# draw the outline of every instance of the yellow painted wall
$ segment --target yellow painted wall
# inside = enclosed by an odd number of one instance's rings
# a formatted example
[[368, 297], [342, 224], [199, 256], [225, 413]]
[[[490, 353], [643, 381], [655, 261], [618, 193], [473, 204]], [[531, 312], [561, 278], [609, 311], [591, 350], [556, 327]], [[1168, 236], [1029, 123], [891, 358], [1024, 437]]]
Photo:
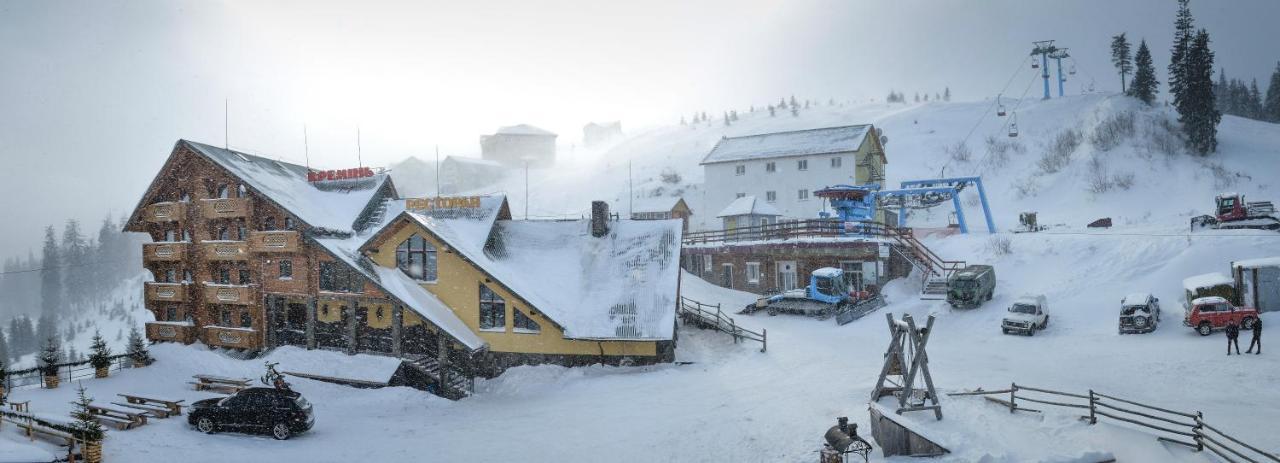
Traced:
[[[378, 265], [395, 268], [395, 247], [416, 232], [437, 249], [438, 281], [434, 283], [423, 283], [422, 287], [440, 299], [474, 332], [490, 344], [490, 351], [497, 352], [579, 355], [647, 356], [657, 355], [657, 343], [653, 341], [589, 341], [565, 339], [562, 331], [538, 310], [508, 291], [496, 282], [484, 283], [506, 301], [506, 326], [502, 331], [479, 330], [479, 285], [486, 280], [483, 273], [415, 223], [410, 223], [386, 238], [370, 257]], [[520, 308], [541, 327], [541, 332], [534, 334], [512, 332], [513, 316], [512, 310], [516, 307]]]

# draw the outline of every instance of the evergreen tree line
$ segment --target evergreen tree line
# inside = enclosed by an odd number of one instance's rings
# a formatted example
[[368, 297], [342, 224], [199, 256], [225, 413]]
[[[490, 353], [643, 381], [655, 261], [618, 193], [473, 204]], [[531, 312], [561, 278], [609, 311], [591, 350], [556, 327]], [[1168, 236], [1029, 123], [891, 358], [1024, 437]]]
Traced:
[[1214, 92], [1217, 108], [1223, 114], [1264, 121], [1280, 123], [1280, 62], [1277, 66], [1271, 77], [1265, 96], [1260, 89], [1256, 78], [1246, 85], [1243, 79], [1228, 78], [1224, 69], [1220, 69], [1218, 81], [1214, 84]]
[[[891, 103], [905, 103], [907, 100], [904, 93], [891, 90], [886, 98], [886, 102]], [[933, 98], [934, 101], [944, 101], [949, 102], [951, 99], [951, 94], [949, 87], [945, 87], [943, 93], [934, 93]], [[917, 92], [914, 95], [914, 102], [917, 103], [930, 101], [930, 96], [928, 92], [923, 92], [923, 98], [921, 93]]]
[[[799, 100], [793, 95], [788, 98], [781, 98], [777, 104], [771, 104], [762, 109], [768, 111], [770, 117], [776, 117], [779, 112], [788, 112], [794, 117], [799, 117], [800, 111], [818, 107], [822, 105], [821, 100]], [[681, 116], [680, 125], [695, 126], [699, 124], [710, 124], [712, 119], [705, 111], [696, 111], [690, 117]], [[718, 119], [726, 126], [730, 126], [740, 119], [738, 110], [728, 110], [723, 112], [722, 117]], [[825, 104], [830, 107], [842, 106], [833, 97]], [[748, 113], [754, 113], [757, 109], [753, 104], [748, 109]]]

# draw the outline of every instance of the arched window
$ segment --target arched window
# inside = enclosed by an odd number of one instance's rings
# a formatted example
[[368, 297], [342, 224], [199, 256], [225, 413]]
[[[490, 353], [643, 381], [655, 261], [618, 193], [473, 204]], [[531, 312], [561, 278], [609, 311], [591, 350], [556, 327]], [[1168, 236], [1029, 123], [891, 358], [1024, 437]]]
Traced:
[[437, 281], [437, 264], [436, 249], [424, 239], [415, 233], [396, 247], [396, 257], [397, 267], [416, 280], [427, 281]]
[[294, 228], [294, 222], [292, 218], [286, 216], [284, 219], [284, 229], [287, 230], [293, 230]]
[[247, 197], [247, 190], [245, 185], [243, 184], [239, 184], [237, 190], [237, 197], [242, 198]]
[[292, 264], [291, 260], [285, 259], [279, 261], [279, 279], [291, 279], [293, 273]]
[[240, 324], [242, 328], [252, 328], [252, 319], [250, 313], [247, 311], [242, 311], [240, 315], [241, 321], [240, 319]]
[[185, 190], [180, 190], [179, 199], [180, 202], [190, 202], [190, 194], [184, 189]]
[[270, 216], [263, 218], [263, 222], [262, 229], [269, 231], [271, 230], [275, 230], [275, 218]]
[[229, 198], [230, 191], [227, 185], [223, 184], [216, 187], [215, 193], [215, 197], [219, 199], [224, 199]]

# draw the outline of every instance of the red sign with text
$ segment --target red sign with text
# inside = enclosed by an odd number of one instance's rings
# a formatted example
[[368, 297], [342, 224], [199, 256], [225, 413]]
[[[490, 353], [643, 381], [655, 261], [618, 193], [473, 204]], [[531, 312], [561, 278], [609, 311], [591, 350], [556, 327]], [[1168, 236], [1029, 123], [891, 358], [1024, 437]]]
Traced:
[[368, 167], [361, 167], [347, 169], [320, 171], [308, 171], [308, 182], [314, 182], [336, 180], [355, 179], [371, 177], [375, 175], [372, 169]]

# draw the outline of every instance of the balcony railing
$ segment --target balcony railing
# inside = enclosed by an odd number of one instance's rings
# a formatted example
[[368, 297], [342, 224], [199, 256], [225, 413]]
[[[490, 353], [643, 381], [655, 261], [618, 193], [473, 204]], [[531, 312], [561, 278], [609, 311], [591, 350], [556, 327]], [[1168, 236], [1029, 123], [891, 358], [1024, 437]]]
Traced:
[[160, 242], [158, 243], [145, 243], [143, 246], [144, 262], [150, 262], [154, 261], [167, 262], [181, 261], [185, 256], [188, 244], [184, 242]]
[[187, 299], [186, 295], [187, 291], [186, 286], [180, 283], [162, 283], [148, 282], [144, 284], [145, 292], [145, 300], [155, 302], [183, 302]]
[[196, 327], [188, 323], [182, 322], [149, 322], [145, 324], [145, 330], [147, 338], [152, 341], [158, 341], [179, 342], [185, 344], [192, 344], [197, 338], [197, 332]]
[[684, 245], [713, 244], [759, 241], [795, 241], [804, 239], [873, 236], [896, 236], [900, 231], [875, 223], [845, 223], [838, 220], [826, 219], [814, 219], [735, 228], [724, 230], [716, 230], [685, 233], [683, 240]]
[[246, 198], [223, 198], [219, 199], [206, 199], [200, 200], [200, 207], [202, 216], [207, 219], [232, 218], [242, 218], [247, 217], [250, 213], [250, 201]]
[[187, 203], [183, 202], [162, 202], [153, 204], [147, 207], [145, 215], [145, 220], [158, 223], [179, 221], [186, 217]]
[[292, 230], [280, 230], [278, 231], [254, 231], [249, 234], [250, 250], [253, 252], [277, 252], [288, 253], [297, 252], [299, 248], [299, 232]]
[[243, 261], [248, 259], [248, 243], [244, 241], [207, 241], [200, 244], [205, 259], [212, 261]]
[[210, 325], [203, 328], [203, 340], [206, 345], [217, 347], [223, 347], [243, 349], [256, 349], [261, 347], [261, 342], [258, 330], [247, 328], [241, 328], [217, 326]]
[[205, 283], [203, 290], [203, 302], [210, 304], [223, 304], [250, 305], [254, 303], [253, 292], [250, 286], [244, 285], [226, 285], [209, 283]]

